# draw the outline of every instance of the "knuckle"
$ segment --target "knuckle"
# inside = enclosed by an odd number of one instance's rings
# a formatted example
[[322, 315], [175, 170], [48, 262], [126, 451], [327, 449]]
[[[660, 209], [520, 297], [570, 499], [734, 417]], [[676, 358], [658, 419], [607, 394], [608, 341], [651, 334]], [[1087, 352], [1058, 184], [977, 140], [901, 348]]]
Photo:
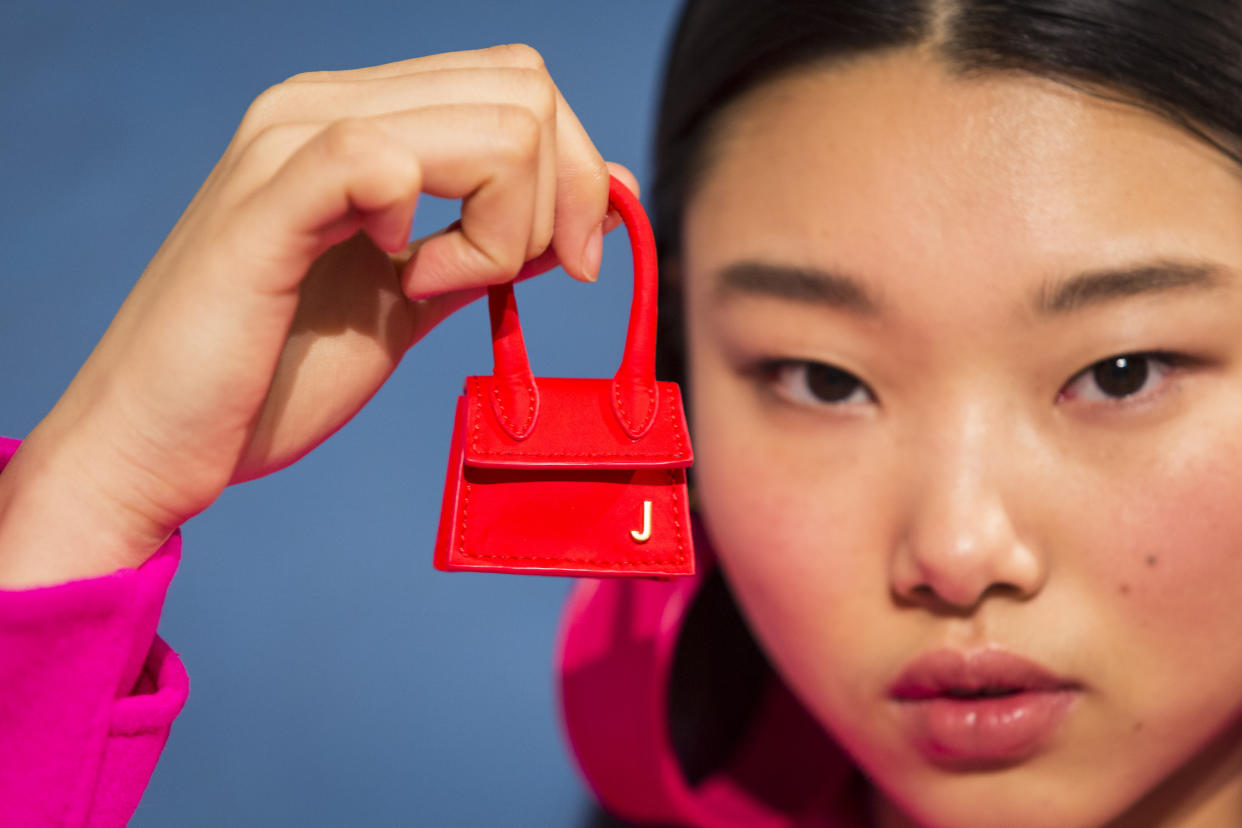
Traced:
[[471, 240], [469, 245], [473, 250], [473, 260], [469, 266], [473, 281], [478, 284], [486, 284], [499, 283], [512, 279], [525, 262], [525, 244], [513, 244], [495, 238]]
[[285, 125], [268, 125], [259, 130], [250, 137], [243, 150], [242, 157], [249, 163], [264, 162], [285, 149], [289, 141], [290, 128]]
[[518, 273], [525, 261], [525, 249], [517, 247], [509, 248], [490, 251], [486, 253], [489, 264], [484, 275], [489, 283], [506, 281], [511, 279]]
[[536, 157], [541, 137], [541, 123], [532, 112], [524, 107], [512, 106], [500, 106], [497, 111], [499, 126], [499, 132], [503, 139], [500, 146], [501, 153], [511, 161], [520, 162], [527, 162]]
[[244, 114], [239, 131], [249, 135], [254, 135], [278, 120], [278, 113], [282, 110], [288, 86], [282, 83], [267, 88], [256, 97], [251, 103]]
[[552, 121], [555, 117], [557, 104], [557, 90], [551, 78], [547, 73], [524, 68], [517, 70], [522, 90], [522, 95], [531, 110], [539, 120], [546, 122]]
[[315, 70], [297, 73], [288, 77], [282, 84], [284, 86], [302, 83], [314, 82], [328, 80], [333, 73], [321, 70]]
[[322, 132], [321, 136], [326, 152], [332, 156], [346, 160], [353, 160], [368, 157], [375, 152], [380, 141], [380, 132], [375, 126], [360, 118], [345, 118], [334, 122]]
[[266, 126], [246, 138], [245, 142], [237, 147], [229, 167], [229, 180], [235, 182], [254, 181], [255, 177], [265, 178], [273, 174], [296, 150], [303, 137], [294, 126], [285, 124]]
[[501, 57], [506, 64], [517, 67], [546, 72], [546, 64], [538, 50], [528, 44], [523, 43], [502, 44], [493, 48]]

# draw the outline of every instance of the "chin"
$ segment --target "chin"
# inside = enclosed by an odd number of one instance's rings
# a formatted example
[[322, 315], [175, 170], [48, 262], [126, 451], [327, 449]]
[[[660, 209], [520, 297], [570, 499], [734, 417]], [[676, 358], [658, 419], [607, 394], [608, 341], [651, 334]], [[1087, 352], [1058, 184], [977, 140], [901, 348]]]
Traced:
[[1118, 792], [1102, 790], [1095, 779], [1078, 774], [1077, 778], [1041, 779], [1037, 771], [1022, 764], [1000, 769], [946, 771], [942, 769], [926, 769], [915, 774], [915, 778], [871, 778], [877, 786], [877, 812], [885, 816], [877, 824], [884, 826], [918, 826], [922, 828], [1097, 828], [1110, 822], [1126, 810], [1130, 802], [1125, 796], [1115, 796]]

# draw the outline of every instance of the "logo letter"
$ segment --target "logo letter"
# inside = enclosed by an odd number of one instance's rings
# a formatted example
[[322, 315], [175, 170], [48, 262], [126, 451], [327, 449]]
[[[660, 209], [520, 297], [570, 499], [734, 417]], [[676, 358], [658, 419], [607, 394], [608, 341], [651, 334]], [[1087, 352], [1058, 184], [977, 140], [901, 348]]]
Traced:
[[643, 524], [641, 532], [637, 530], [631, 530], [630, 534], [633, 540], [637, 543], [643, 543], [649, 540], [651, 536], [651, 523], [652, 501], [648, 500], [644, 500], [643, 505]]

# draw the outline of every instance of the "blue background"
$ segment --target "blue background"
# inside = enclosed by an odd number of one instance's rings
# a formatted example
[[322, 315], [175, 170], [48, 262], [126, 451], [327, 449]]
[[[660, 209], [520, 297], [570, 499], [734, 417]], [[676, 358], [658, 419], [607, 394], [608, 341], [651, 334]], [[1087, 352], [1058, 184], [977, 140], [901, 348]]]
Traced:
[[[161, 631], [188, 664], [193, 691], [133, 822], [136, 826], [303, 825], [559, 826], [576, 824], [588, 800], [563, 748], [557, 723], [550, 657], [566, 580], [434, 573], [431, 557], [455, 396], [465, 375], [491, 370], [485, 310], [477, 305], [456, 314], [413, 350], [391, 381], [355, 420], [295, 468], [230, 490], [185, 529], [186, 554], [167, 601]], [[223, 149], [250, 99], [296, 71], [370, 65], [435, 52], [522, 41], [535, 45], [604, 157], [627, 164], [646, 182], [654, 88], [675, 9], [667, 3], [467, 0], [446, 3], [338, 2], [4, 3], [0, 43], [0, 433], [21, 437], [54, 403]], [[615, 236], [607, 245], [601, 284], [584, 287], [558, 272], [519, 291], [536, 374], [610, 375], [619, 355], [630, 291], [627, 246]], [[451, 203], [420, 203], [418, 235], [452, 221]]]

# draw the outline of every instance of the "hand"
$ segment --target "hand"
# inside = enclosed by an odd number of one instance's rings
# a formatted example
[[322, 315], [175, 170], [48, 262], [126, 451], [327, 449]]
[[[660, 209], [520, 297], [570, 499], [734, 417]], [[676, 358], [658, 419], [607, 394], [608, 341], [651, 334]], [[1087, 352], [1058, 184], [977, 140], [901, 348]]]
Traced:
[[[483, 293], [486, 285], [512, 279], [526, 260], [553, 255], [574, 278], [591, 281], [599, 269], [610, 172], [532, 48], [503, 46], [479, 51], [443, 54], [359, 70], [301, 74], [266, 91], [252, 104], [225, 153], [134, 287], [102, 339], [53, 410], [33, 431], [0, 479], [0, 585], [22, 586], [88, 576], [142, 563], [179, 524], [212, 503], [227, 484], [269, 474], [299, 459], [352, 417], [387, 379], [407, 349], [450, 312]], [[438, 234], [407, 244], [416, 201], [422, 192], [462, 200], [461, 220]], [[630, 173], [614, 166], [611, 171], [633, 183]]]

